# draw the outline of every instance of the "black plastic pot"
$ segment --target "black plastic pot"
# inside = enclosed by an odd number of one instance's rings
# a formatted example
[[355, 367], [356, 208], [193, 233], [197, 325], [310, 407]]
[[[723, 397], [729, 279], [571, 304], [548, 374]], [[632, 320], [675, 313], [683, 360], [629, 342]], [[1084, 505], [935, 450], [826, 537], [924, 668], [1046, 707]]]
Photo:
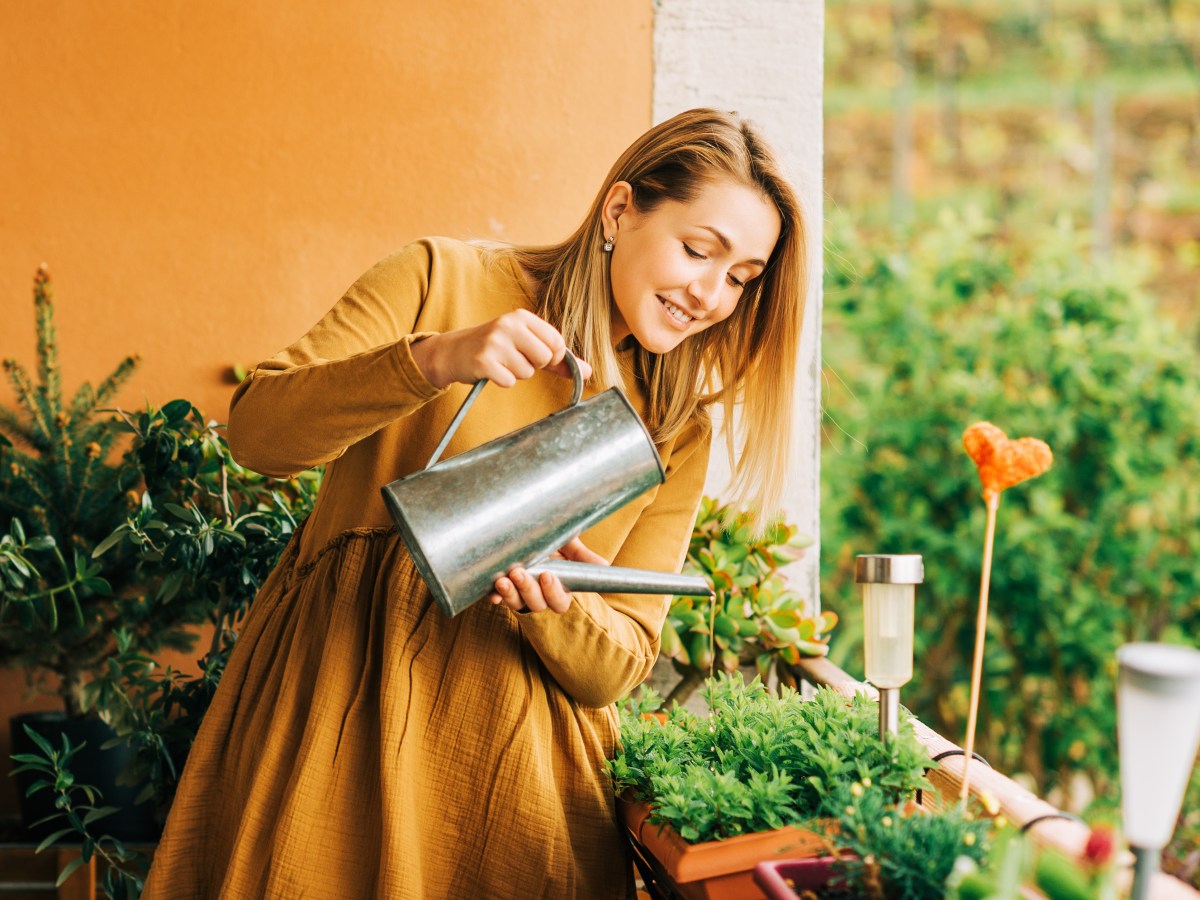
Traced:
[[[62, 747], [62, 735], [66, 734], [72, 746], [86, 745], [72, 758], [70, 765], [76, 784], [91, 785], [101, 793], [94, 805], [116, 807], [117, 811], [93, 823], [89, 828], [95, 836], [107, 834], [126, 842], [151, 842], [157, 840], [160, 830], [152, 801], [134, 804], [142, 785], [117, 784], [117, 780], [134, 756], [133, 748], [125, 743], [103, 750], [104, 744], [115, 737], [113, 730], [101, 720], [94, 718], [69, 718], [62, 712], [22, 713], [10, 719], [13, 753], [43, 755], [22, 727], [27, 725], [57, 749]], [[16, 774], [23, 823], [32, 840], [38, 841], [68, 825], [62, 818], [37, 826], [32, 824], [55, 812], [55, 793], [48, 789], [39, 790], [31, 796], [25, 796], [29, 786], [44, 776], [34, 770]], [[68, 835], [67, 840], [75, 840], [75, 835]]]

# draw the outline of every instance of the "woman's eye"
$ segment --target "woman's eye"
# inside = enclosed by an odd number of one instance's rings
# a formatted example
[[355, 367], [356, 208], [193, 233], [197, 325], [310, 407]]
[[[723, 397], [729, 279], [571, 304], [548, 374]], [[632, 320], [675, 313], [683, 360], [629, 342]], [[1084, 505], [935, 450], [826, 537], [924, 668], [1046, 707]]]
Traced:
[[728, 277], [732, 285], [738, 288], [744, 287], [745, 283], [734, 276], [731, 273]]
[[691, 247], [685, 242], [683, 246], [687, 254], [694, 259], [706, 259], [707, 257], [703, 254], [697, 251]]

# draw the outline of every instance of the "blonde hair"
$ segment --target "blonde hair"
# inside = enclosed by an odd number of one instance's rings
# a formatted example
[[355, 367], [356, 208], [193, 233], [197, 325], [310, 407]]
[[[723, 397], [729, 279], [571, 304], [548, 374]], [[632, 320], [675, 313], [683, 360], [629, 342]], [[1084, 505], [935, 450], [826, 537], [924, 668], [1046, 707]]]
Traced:
[[[560, 329], [568, 346], [594, 366], [593, 382], [602, 388], [623, 383], [609, 328], [613, 302], [601, 215], [604, 199], [612, 185], [623, 180], [632, 186], [633, 207], [647, 213], [666, 200], [688, 203], [713, 181], [730, 180], [759, 191], [776, 206], [782, 221], [780, 236], [763, 273], [747, 285], [732, 315], [661, 356], [634, 345], [632, 374], [647, 394], [646, 422], [656, 442], [667, 442], [695, 418], [708, 425], [708, 406], [719, 401], [723, 405], [727, 448], [734, 479], [730, 501], [755, 508], [763, 518], [779, 510], [789, 453], [794, 385], [806, 289], [806, 236], [801, 207], [775, 155], [752, 124], [735, 114], [711, 109], [693, 109], [653, 127], [633, 143], [613, 165], [580, 227], [562, 243], [543, 247], [512, 247], [498, 252], [509, 254], [536, 282], [537, 313]], [[734, 409], [740, 407], [739, 435], [733, 435]]]

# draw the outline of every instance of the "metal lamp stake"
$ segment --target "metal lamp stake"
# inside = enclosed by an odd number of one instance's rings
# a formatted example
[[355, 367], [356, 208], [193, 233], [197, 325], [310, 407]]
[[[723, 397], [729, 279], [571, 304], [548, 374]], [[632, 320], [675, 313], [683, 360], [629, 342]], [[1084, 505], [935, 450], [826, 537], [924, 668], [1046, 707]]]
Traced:
[[856, 559], [856, 583], [861, 584], [864, 611], [866, 679], [879, 690], [879, 735], [886, 742], [898, 731], [899, 689], [913, 677], [913, 660], [915, 586], [923, 582], [923, 561], [920, 555], [859, 555]]

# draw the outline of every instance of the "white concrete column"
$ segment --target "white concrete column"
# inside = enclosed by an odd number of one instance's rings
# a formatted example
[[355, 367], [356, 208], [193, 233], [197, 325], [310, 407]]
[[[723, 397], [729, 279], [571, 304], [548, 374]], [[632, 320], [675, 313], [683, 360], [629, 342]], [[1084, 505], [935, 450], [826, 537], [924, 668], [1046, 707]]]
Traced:
[[[794, 361], [800, 375], [795, 402], [797, 425], [785, 499], [787, 518], [819, 542], [787, 572], [791, 585], [819, 608], [817, 557], [819, 544], [820, 373], [822, 206], [822, 112], [824, 3], [820, 0], [655, 0], [653, 121], [657, 123], [681, 111], [702, 105], [734, 110], [756, 122], [781, 154], [800, 192], [808, 216], [811, 279], [800, 358]], [[716, 443], [706, 491], [718, 497], [730, 478], [723, 448]]]

